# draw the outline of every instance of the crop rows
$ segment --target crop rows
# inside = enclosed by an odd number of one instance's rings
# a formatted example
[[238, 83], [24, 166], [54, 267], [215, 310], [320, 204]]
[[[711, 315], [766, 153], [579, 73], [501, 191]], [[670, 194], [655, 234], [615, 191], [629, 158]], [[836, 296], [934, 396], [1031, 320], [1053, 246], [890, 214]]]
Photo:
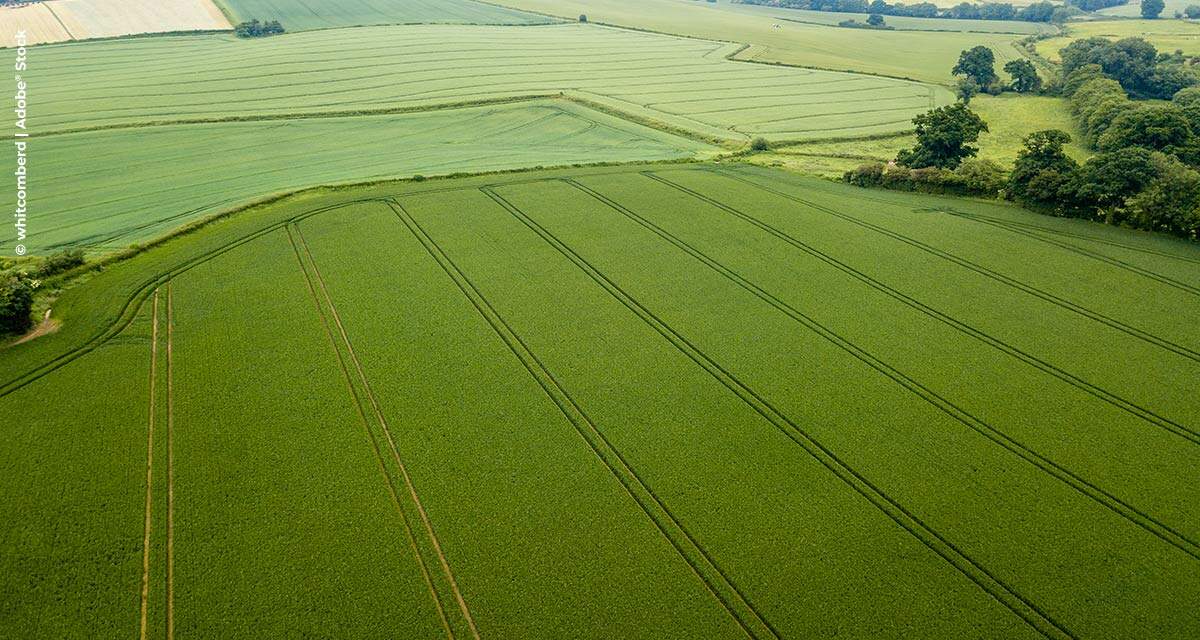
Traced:
[[[501, 96], [577, 92], [645, 108], [665, 123], [741, 139], [758, 133], [775, 137], [811, 137], [843, 135], [905, 129], [913, 115], [950, 99], [946, 90], [900, 80], [734, 62], [722, 58], [734, 45], [580, 25], [521, 27], [426, 26], [359, 28], [353, 38], [323, 30], [252, 42], [232, 42], [220, 37], [136, 41], [45, 48], [35, 78], [39, 84], [42, 131], [122, 124], [352, 110], [445, 103]], [[741, 97], [712, 110], [686, 98], [698, 90], [737, 92]]]
[[[229, 219], [122, 263], [81, 286], [138, 301], [126, 327], [83, 352], [82, 332], [50, 336], [15, 365], [58, 359], [65, 364], [4, 387], [0, 410], [20, 419], [0, 491], [15, 498], [33, 482], [40, 502], [19, 500], [0, 567], [15, 629], [54, 629], [67, 636], [81, 618], [71, 584], [95, 581], [97, 599], [124, 603], [110, 619], [83, 619], [97, 629], [137, 630], [140, 592], [149, 629], [237, 637], [335, 623], [359, 636], [484, 637], [726, 637], [899, 636], [914, 626], [934, 636], [1097, 638], [1119, 636], [1193, 637], [1199, 621], [1184, 613], [1200, 594], [1200, 499], [1191, 478], [1200, 462], [1192, 389], [1197, 363], [1162, 346], [1192, 343], [1195, 327], [1150, 319], [1165, 306], [1190, 315], [1198, 255], [1185, 245], [1035, 219], [1007, 207], [904, 194], [870, 194], [748, 167], [704, 166], [696, 168], [598, 169], [372, 188], [295, 198]], [[111, 480], [55, 495], [96, 441], [26, 459], [47, 436], [98, 409], [122, 427]], [[42, 567], [43, 554], [80, 555], [96, 526], [121, 541], [120, 573], [87, 564], [54, 569], [35, 589], [16, 590]], [[112, 503], [51, 541], [32, 539], [27, 531]], [[108, 371], [137, 382], [97, 396], [72, 391]], [[33, 421], [32, 408], [45, 393], [69, 399]], [[1159, 309], [1114, 304], [1144, 289]], [[1109, 318], [1160, 341], [1143, 340], [1079, 310]], [[1120, 290], [1091, 287], [1082, 272]]]
[[317, 184], [374, 180], [422, 173], [433, 174], [587, 162], [656, 160], [691, 156], [707, 146], [560, 101], [535, 102], [355, 118], [321, 118], [145, 128], [134, 135], [126, 130], [97, 131], [49, 137], [38, 142], [40, 188], [31, 192], [31, 202], [38, 212], [38, 225], [29, 245], [46, 253], [62, 246], [83, 246], [100, 253], [161, 235], [189, 221], [266, 195]]
[[384, 24], [441, 23], [486, 24], [539, 24], [549, 22], [545, 17], [469, 0], [216, 0], [227, 6], [233, 14], [241, 19], [277, 20], [290, 32], [313, 29]]

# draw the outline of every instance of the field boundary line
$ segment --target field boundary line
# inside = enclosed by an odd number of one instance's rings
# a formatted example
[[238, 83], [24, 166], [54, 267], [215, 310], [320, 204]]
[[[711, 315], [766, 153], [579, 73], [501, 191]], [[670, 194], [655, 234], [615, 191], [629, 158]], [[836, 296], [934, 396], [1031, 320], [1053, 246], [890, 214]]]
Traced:
[[[693, 573], [749, 638], [767, 637], [780, 638], [779, 632], [764, 618], [703, 547], [597, 426], [580, 405], [460, 268], [400, 203], [394, 199], [388, 202], [397, 217], [454, 284], [531, 376], [594, 454], [620, 484], [628, 495], [690, 568]], [[715, 581], [725, 583], [720, 588]]]
[[167, 561], [166, 566], [166, 620], [167, 640], [173, 640], [174, 634], [174, 478], [173, 434], [174, 418], [173, 385], [173, 346], [174, 324], [172, 281], [167, 281], [166, 322], [167, 335], [166, 352], [167, 465], [167, 525], [166, 548]]
[[982, 216], [944, 209], [945, 213], [955, 217], [986, 225], [1036, 240], [1116, 267], [1180, 290], [1195, 296], [1200, 296], [1200, 288], [1179, 281], [1169, 277], [1113, 257], [1104, 255], [1069, 243], [1052, 239], [1027, 230]]
[[566, 182], [644, 227], [782, 313], [894, 382], [962, 425], [976, 432], [1076, 491], [1200, 561], [1200, 545], [1182, 533], [1133, 506], [1064, 466], [1046, 457], [984, 420], [978, 417], [829, 328], [683, 240], [617, 203], [581, 184], [566, 179]]
[[666, 339], [671, 344], [729, 390], [784, 435], [801, 447], [847, 485], [1013, 613], [1047, 638], [1076, 638], [1072, 633], [1033, 603], [977, 562], [883, 491], [749, 387], [660, 319], [585, 259], [530, 217], [497, 193], [487, 194], [518, 220], [571, 262], [611, 296]]
[[370, 427], [360, 394], [354, 385], [342, 351], [339, 347], [325, 310], [321, 303], [299, 247], [296, 243], [292, 231], [294, 224], [290, 224], [284, 228], [305, 280], [310, 297], [316, 308], [319, 319], [336, 357], [351, 400], [360, 418], [360, 423], [375, 455], [380, 474], [383, 478], [393, 505], [399, 514], [404, 527], [410, 548], [421, 571], [423, 579], [434, 603], [439, 618], [447, 637], [451, 640], [455, 637], [441, 602], [441, 599], [424, 558], [417, 545], [416, 538], [406, 512], [400, 503], [394, 481], [384, 463], [384, 457], [377, 440]]
[[338, 329], [377, 420], [382, 428], [394, 459], [410, 496], [414, 503], [454, 597], [473, 637], [478, 640], [480, 636], [477, 627], [458, 585], [426, 511], [415, 489], [413, 482], [392, 435], [390, 427], [354, 349], [324, 280], [307, 244], [305, 237], [297, 225], [293, 225], [300, 246], [307, 257], [323, 297], [330, 311], [330, 315]]
[[203, 117], [166, 120], [129, 121], [110, 124], [48, 130], [31, 136], [39, 138], [105, 131], [195, 125], [341, 118], [372, 117], [441, 111], [549, 100], [566, 99], [558, 93], [536, 93], [513, 96], [502, 96], [485, 99], [441, 103], [415, 104], [398, 107], [371, 109], [332, 111], [304, 111], [280, 113], [253, 113], [231, 116]]
[[80, 39], [75, 36], [66, 25], [58, 14], [54, 10], [52, 3], [46, 2], [48, 3], [43, 3], [44, 5], [55, 19], [58, 24], [62, 27], [64, 31], [68, 36], [68, 41], [80, 41]]
[[1155, 335], [1055, 295], [923, 242], [866, 221], [849, 216], [827, 207], [758, 183], [727, 169], [710, 168], [702, 170], [743, 182], [756, 188], [850, 222], [914, 247], [1022, 292], [1156, 346], [1193, 361], [1200, 362], [1200, 352]]
[[152, 306], [151, 359], [149, 387], [146, 476], [145, 509], [141, 586], [140, 591], [139, 636], [141, 640], [146, 640], [148, 635], [149, 583], [150, 565], [150, 541], [152, 524], [153, 436], [157, 406], [156, 397], [156, 387], [158, 352], [158, 306], [159, 291], [154, 289]]

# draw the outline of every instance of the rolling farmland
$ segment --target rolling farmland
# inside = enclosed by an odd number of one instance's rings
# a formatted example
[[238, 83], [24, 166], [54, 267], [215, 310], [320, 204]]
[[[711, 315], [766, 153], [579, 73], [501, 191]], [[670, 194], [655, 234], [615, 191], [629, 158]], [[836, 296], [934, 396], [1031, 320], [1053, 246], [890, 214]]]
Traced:
[[[310, 185], [540, 166], [695, 157], [714, 149], [704, 141], [740, 146], [756, 135], [778, 140], [867, 136], [908, 129], [913, 115], [952, 98], [944, 88], [891, 79], [728, 61], [735, 45], [583, 25], [511, 27], [425, 25], [359, 28], [349, 42], [335, 30], [315, 31], [256, 41], [238, 41], [226, 36], [172, 37], [47, 46], [39, 50], [39, 64], [29, 74], [38, 87], [37, 142], [44, 185], [29, 196], [43, 221], [32, 247], [39, 254], [74, 245], [105, 253], [159, 236], [181, 225], [255, 199]], [[514, 104], [467, 105], [517, 99]], [[654, 130], [628, 118], [679, 134]], [[465, 70], [465, 60], [484, 60]], [[565, 51], [546, 62], [548, 52]]]
[[470, 0], [215, 0], [227, 6], [229, 11], [241, 21], [253, 19], [278, 21], [289, 31], [386, 24], [449, 23], [464, 24], [539, 24], [549, 22], [545, 17]]
[[683, 0], [500, 0], [500, 5], [572, 19], [587, 13], [590, 21], [700, 38], [733, 41], [750, 45], [736, 59], [789, 64], [818, 68], [874, 74], [948, 85], [953, 79], [949, 71], [961, 50], [978, 45], [988, 46], [994, 52], [998, 69], [1007, 61], [1024, 57], [1013, 44], [1024, 36], [1018, 34], [864, 30], [788, 21], [757, 13], [762, 8]]
[[44, 84], [40, 120], [43, 132], [153, 123], [324, 113], [356, 113], [388, 108], [427, 106], [498, 97], [567, 94], [707, 136], [744, 141], [756, 134], [778, 139], [862, 135], [909, 128], [911, 116], [953, 98], [944, 88], [891, 79], [734, 62], [723, 58], [739, 46], [584, 25], [509, 27], [427, 25], [426, 26], [357, 28], [351, 41], [335, 30], [317, 31], [247, 42], [221, 37], [132, 40], [44, 48], [37, 77]]
[[[712, 147], [558, 100], [536, 101], [386, 115], [252, 121], [102, 130], [52, 136], [38, 141], [40, 178], [45, 186], [31, 193], [30, 205], [39, 211], [40, 228], [31, 250], [46, 254], [64, 246], [81, 246], [95, 252], [106, 252], [159, 236], [186, 223], [267, 196], [317, 184], [359, 182], [420, 174], [431, 175], [587, 163], [688, 158]], [[113, 163], [120, 162], [121, 172], [112, 172]]]
[[[1200, 364], [1200, 255], [1195, 245], [960, 199], [870, 191], [729, 163], [580, 169], [307, 192], [246, 211], [112, 265], [58, 300], [62, 331], [6, 350], [0, 412], [14, 418], [0, 460], [0, 496], [16, 513], [4, 523], [0, 578], [7, 630], [132, 636], [144, 621], [151, 635], [249, 637], [337, 628], [358, 637], [600, 637], [800, 637], [1191, 638], [1200, 632], [1191, 604], [1200, 598], [1200, 497], [1192, 479], [1200, 461], [1200, 409], [1193, 400]], [[61, 437], [88, 422], [87, 438]]]
[[[1042, 51], [1088, 35], [1144, 35], [1165, 51], [1195, 35], [1189, 22], [1119, 20], [1051, 24], [887, 17], [894, 30], [836, 27], [848, 14], [693, 0], [55, 0], [0, 10], [0, 39], [27, 28], [33, 43], [16, 62], [23, 88], [4, 103], [18, 118], [0, 261], [0, 638], [180, 640], [290, 638], [453, 640], [812, 640], [1194, 640], [1200, 637], [1200, 243], [1200, 185], [1190, 111], [1159, 118], [1173, 145], [1150, 154], [1154, 110], [1108, 124], [1104, 152], [1083, 147], [1054, 68], [1016, 43], [1039, 33]], [[952, 107], [959, 53], [980, 45], [995, 53], [994, 70], [1032, 54], [1048, 90], [992, 83], [986, 59], [967, 70], [991, 91]], [[1197, 71], [1166, 56], [1164, 83]], [[280, 30], [229, 22], [280, 20]], [[1109, 151], [1118, 132], [1135, 142]]]

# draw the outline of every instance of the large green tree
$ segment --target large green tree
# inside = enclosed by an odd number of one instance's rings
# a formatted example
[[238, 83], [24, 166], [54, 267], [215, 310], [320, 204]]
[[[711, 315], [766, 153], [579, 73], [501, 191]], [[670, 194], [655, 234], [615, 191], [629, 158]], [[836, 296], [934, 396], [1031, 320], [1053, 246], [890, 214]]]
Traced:
[[1158, 176], [1158, 169], [1149, 150], [1139, 147], [1130, 147], [1097, 155], [1090, 159], [1073, 175], [1069, 189], [1075, 205], [1079, 208], [1101, 210], [1114, 209], [1124, 204], [1126, 199], [1138, 194]]
[[1140, 10], [1142, 17], [1146, 19], [1157, 19], [1166, 6], [1164, 0], [1142, 0]]
[[1200, 231], [1200, 174], [1170, 156], [1155, 154], [1152, 160], [1156, 166], [1158, 175], [1139, 193], [1126, 201], [1126, 214], [1128, 221], [1137, 227], [1195, 238]]
[[988, 131], [987, 124], [964, 104], [957, 103], [931, 110], [914, 118], [913, 122], [916, 127], [917, 145], [912, 149], [902, 151], [897, 158], [897, 163], [912, 168], [936, 167], [954, 169], [963, 159], [977, 155], [978, 149], [968, 144], [977, 140], [980, 133]]
[[1060, 51], [1063, 76], [1068, 79], [1078, 69], [1090, 64], [1099, 65], [1105, 75], [1119, 82], [1125, 90], [1136, 97], [1169, 99], [1179, 88], [1197, 83], [1194, 74], [1184, 71], [1176, 65], [1159, 64], [1158, 52], [1152, 44], [1139, 37], [1126, 38], [1113, 42], [1099, 36], [1075, 41]]
[[1043, 204], [1053, 204], [1059, 201], [1062, 190], [1078, 167], [1076, 162], [1065, 153], [1065, 145], [1071, 141], [1070, 134], [1060, 130], [1044, 130], [1032, 133], [1024, 138], [1024, 148], [1019, 152], [1010, 178], [1009, 193], [1013, 198], [1021, 201]]
[[970, 49], [962, 51], [958, 60], [951, 72], [955, 75], [963, 75], [974, 81], [979, 87], [987, 87], [997, 80], [994, 68], [994, 54], [991, 49], [985, 46], [975, 46]]
[[1011, 88], [1018, 93], [1024, 93], [1038, 91], [1042, 85], [1042, 81], [1035, 67], [1029, 60], [1023, 59], [1020, 59], [1007, 62], [1003, 68], [1012, 78]]
[[1137, 146], [1152, 150], [1167, 151], [1188, 146], [1192, 139], [1192, 132], [1186, 114], [1179, 106], [1171, 104], [1148, 104], [1126, 111], [1114, 119], [1097, 141], [1097, 147], [1103, 151], [1111, 151], [1127, 147]]

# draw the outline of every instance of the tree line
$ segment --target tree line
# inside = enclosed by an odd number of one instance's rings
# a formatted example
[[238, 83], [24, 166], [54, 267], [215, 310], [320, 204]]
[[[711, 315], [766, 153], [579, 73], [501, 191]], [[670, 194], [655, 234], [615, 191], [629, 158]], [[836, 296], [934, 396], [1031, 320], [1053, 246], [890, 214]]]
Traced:
[[274, 35], [283, 34], [285, 31], [280, 22], [274, 20], [265, 22], [261, 22], [256, 19], [238, 24], [235, 28], [235, 35], [242, 38], [264, 37]]
[[[1095, 38], [1075, 42], [1063, 49], [1061, 75], [1041, 90], [1066, 97], [1085, 144], [1098, 153], [1081, 164], [1064, 151], [1072, 136], [1061, 130], [1036, 131], [1027, 136], [1011, 171], [990, 160], [975, 158], [979, 150], [972, 145], [989, 126], [968, 107], [969, 95], [960, 94], [960, 101], [914, 117], [917, 145], [900, 153], [892, 164], [867, 164], [845, 174], [847, 183], [928, 192], [972, 194], [1006, 198], [1051, 215], [1085, 218], [1196, 239], [1200, 233], [1200, 90], [1195, 73], [1185, 66], [1179, 54], [1159, 54], [1152, 45], [1137, 37], [1114, 42]], [[996, 83], [991, 57], [978, 47], [963, 52], [953, 71], [969, 83]], [[1041, 88], [1041, 79], [1028, 61], [1009, 85]]]
[[964, 2], [944, 10], [931, 2], [922, 2], [913, 4], [889, 3], [884, 0], [738, 0], [746, 4], [830, 12], [875, 14], [885, 16], [989, 20], [1012, 20], [1034, 22], [1051, 22], [1055, 15], [1056, 6], [1050, 2], [1041, 1], [1020, 8], [1008, 3], [974, 3]]

